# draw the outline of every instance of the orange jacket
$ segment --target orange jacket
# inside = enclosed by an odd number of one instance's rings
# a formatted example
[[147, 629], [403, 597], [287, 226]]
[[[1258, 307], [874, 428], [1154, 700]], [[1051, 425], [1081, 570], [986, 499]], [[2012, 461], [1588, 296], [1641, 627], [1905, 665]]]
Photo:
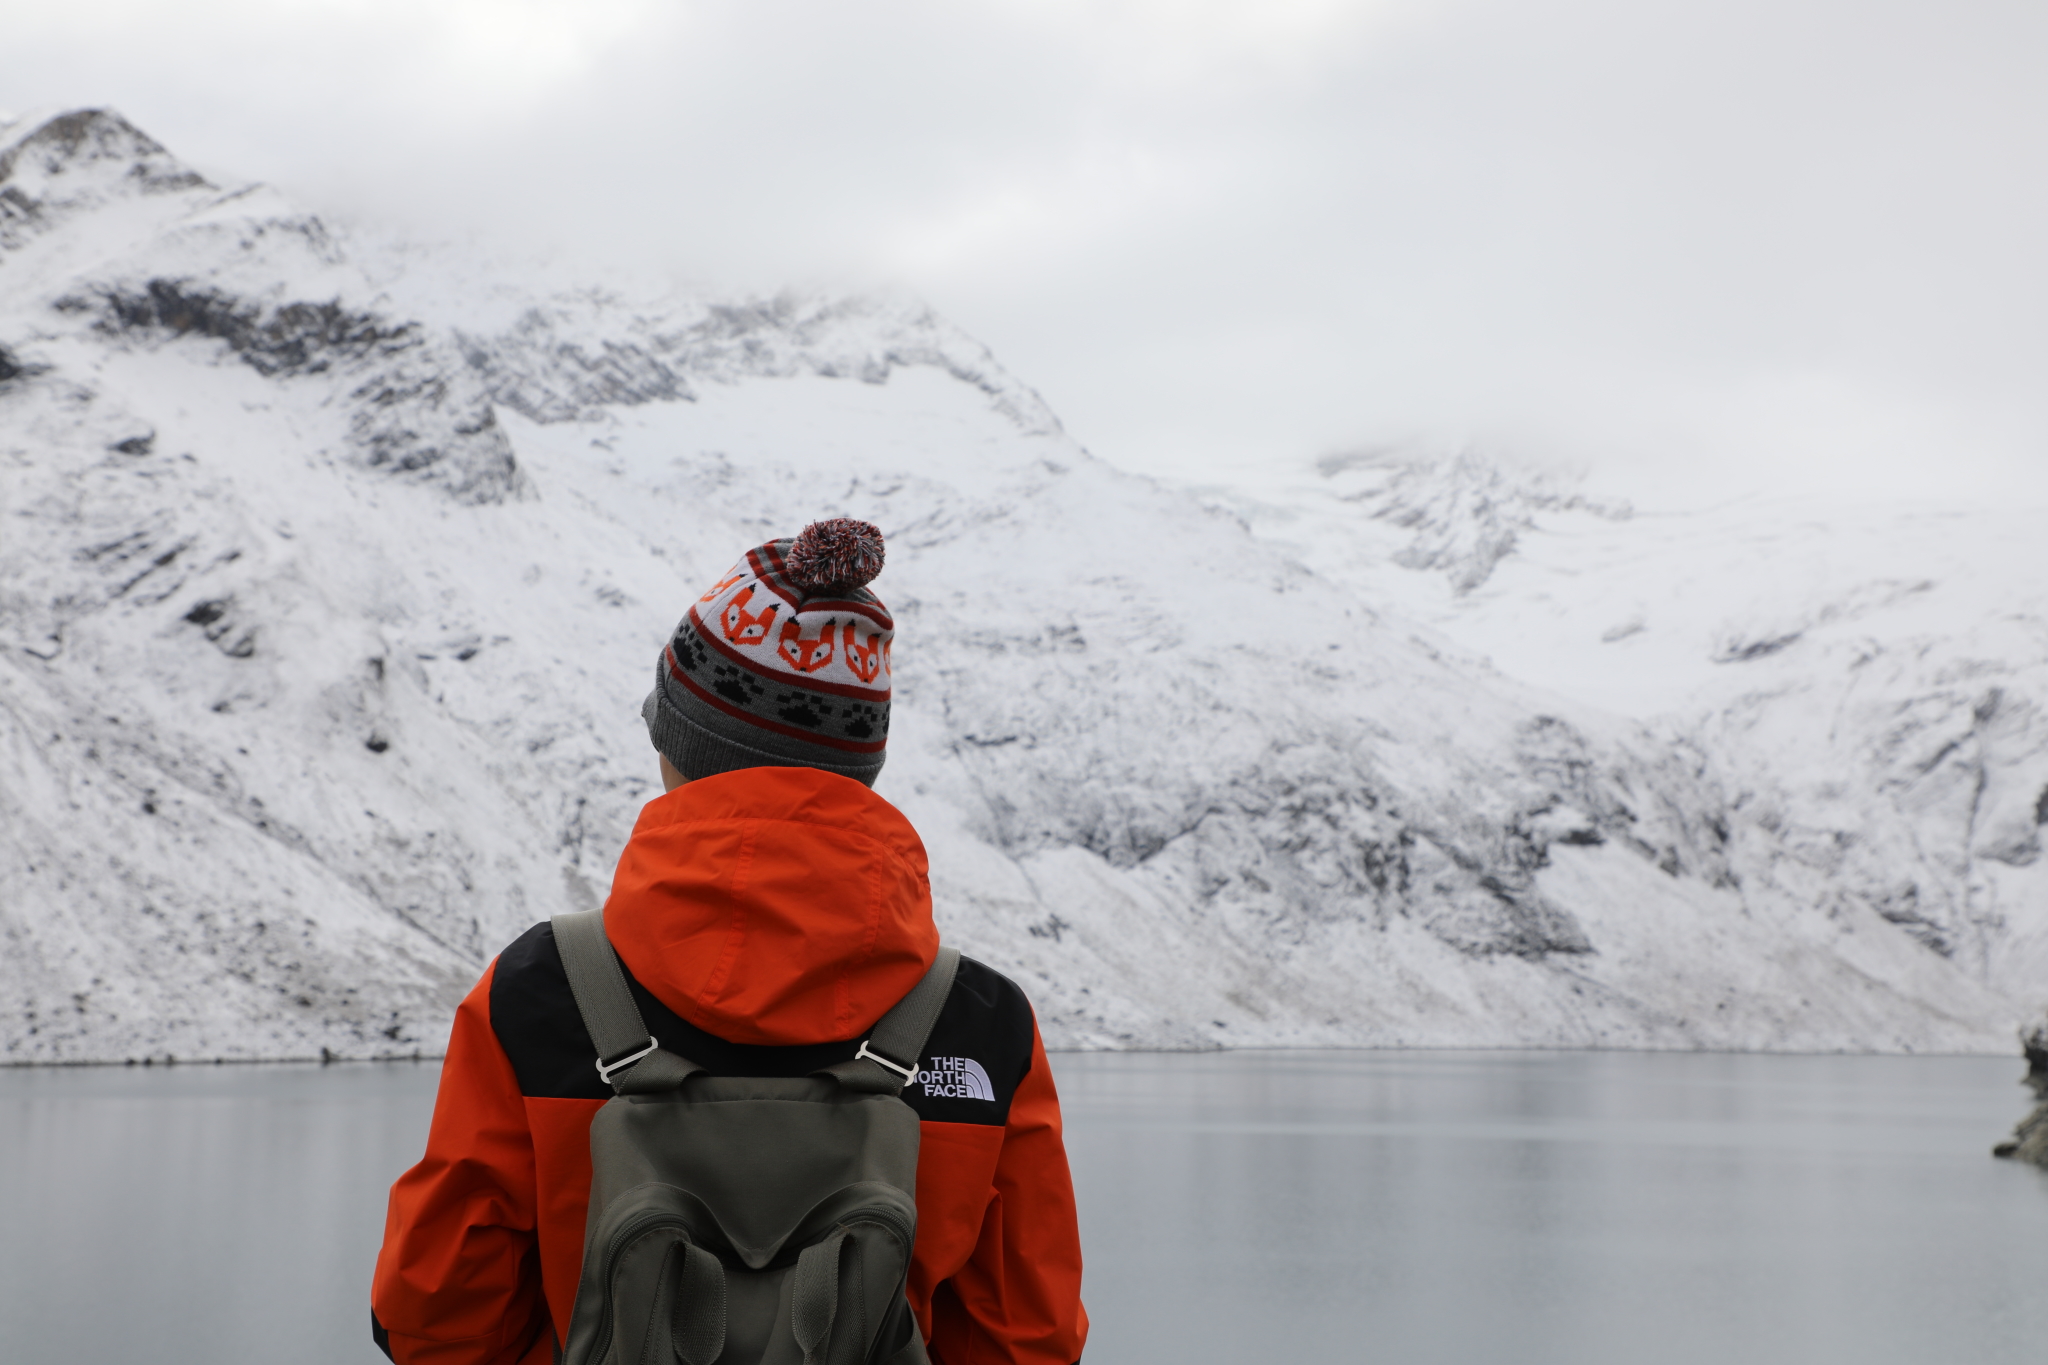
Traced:
[[[693, 781], [646, 805], [621, 859], [606, 908], [606, 926], [652, 1034], [717, 1075], [800, 1075], [851, 1057], [870, 1026], [919, 979], [937, 952], [923, 845], [896, 808], [854, 780], [808, 768], [758, 768]], [[568, 1323], [580, 1273], [590, 1177], [587, 1125], [611, 1093], [601, 1080], [547, 923], [538, 925], [501, 953], [457, 1010], [424, 1159], [394, 1184], [371, 1294], [376, 1341], [401, 1365], [547, 1365]], [[923, 1075], [903, 1095], [922, 1118], [916, 1194], [919, 1215], [908, 1294], [937, 1365], [1079, 1361], [1086, 1333], [1077, 1227], [1056, 1091], [1028, 1002], [1008, 979], [967, 958], [927, 1045]]]

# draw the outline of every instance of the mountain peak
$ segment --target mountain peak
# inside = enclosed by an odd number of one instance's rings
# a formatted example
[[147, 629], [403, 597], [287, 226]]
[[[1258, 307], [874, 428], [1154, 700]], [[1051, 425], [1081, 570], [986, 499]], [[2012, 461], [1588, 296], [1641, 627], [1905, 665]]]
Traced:
[[48, 206], [71, 203], [122, 184], [148, 194], [211, 186], [203, 177], [177, 160], [161, 145], [112, 109], [75, 109], [46, 116], [22, 118], [0, 130], [0, 228], [17, 218], [35, 218]]

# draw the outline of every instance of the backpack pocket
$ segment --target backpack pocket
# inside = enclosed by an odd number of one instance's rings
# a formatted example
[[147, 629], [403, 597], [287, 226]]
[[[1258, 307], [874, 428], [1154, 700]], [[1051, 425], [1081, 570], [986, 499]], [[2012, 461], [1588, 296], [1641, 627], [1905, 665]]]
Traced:
[[728, 1282], [724, 1262], [705, 1245], [708, 1220], [699, 1202], [674, 1186], [646, 1185], [627, 1192], [606, 1209], [589, 1242], [574, 1316], [563, 1355], [564, 1365], [711, 1365], [724, 1354], [728, 1327]]
[[849, 1186], [817, 1213], [831, 1221], [812, 1235], [799, 1252], [789, 1280], [789, 1334], [796, 1353], [789, 1365], [867, 1365], [896, 1358], [909, 1341], [922, 1346], [904, 1294], [915, 1233], [915, 1205], [901, 1190], [875, 1181]]
[[736, 1262], [714, 1216], [701, 1200], [674, 1185], [645, 1184], [621, 1193], [602, 1213], [588, 1242], [576, 1309], [562, 1358], [564, 1365], [921, 1365], [927, 1358], [904, 1292], [917, 1223], [914, 1200], [890, 1184], [862, 1182], [846, 1187], [812, 1210], [774, 1263], [756, 1271]]

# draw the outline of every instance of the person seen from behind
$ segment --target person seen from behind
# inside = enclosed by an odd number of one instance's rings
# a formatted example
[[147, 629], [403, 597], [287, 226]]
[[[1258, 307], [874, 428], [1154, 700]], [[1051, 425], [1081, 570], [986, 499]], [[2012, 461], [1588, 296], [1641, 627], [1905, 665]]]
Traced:
[[[618, 865], [600, 923], [656, 1056], [678, 1076], [660, 1095], [628, 1093], [656, 1068], [628, 1052], [600, 1057], [578, 948], [552, 923], [537, 924], [500, 953], [456, 1012], [424, 1158], [393, 1185], [372, 1291], [374, 1340], [398, 1365], [529, 1365], [648, 1357], [639, 1342], [595, 1337], [593, 1297], [621, 1287], [585, 1264], [600, 1109], [634, 1122], [669, 1112], [645, 1105], [745, 1078], [881, 1077], [862, 1102], [909, 1106], [900, 1126], [914, 1152], [915, 1229], [903, 1291], [892, 1290], [904, 1341], [845, 1359], [1059, 1365], [1079, 1362], [1087, 1333], [1077, 1221], [1056, 1090], [1030, 1004], [1015, 983], [983, 964], [939, 952], [923, 844], [905, 816], [871, 789], [886, 759], [894, 622], [867, 585], [883, 567], [883, 537], [873, 525], [840, 517], [752, 549], [685, 613], [662, 652], [643, 712], [666, 791], [644, 807]], [[852, 1259], [829, 1237], [827, 1253], [761, 1250], [749, 1260], [714, 1238], [661, 1261], [646, 1338], [686, 1365], [842, 1359]], [[889, 1062], [881, 1040], [917, 1000], [928, 1000], [926, 1042]], [[776, 1336], [747, 1339], [748, 1285], [766, 1285]]]

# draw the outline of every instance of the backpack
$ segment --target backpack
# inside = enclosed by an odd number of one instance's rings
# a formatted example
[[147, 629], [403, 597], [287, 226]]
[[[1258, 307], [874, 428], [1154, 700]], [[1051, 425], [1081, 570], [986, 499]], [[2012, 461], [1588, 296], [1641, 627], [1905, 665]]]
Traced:
[[916, 1075], [925, 1041], [950, 991], [960, 954], [945, 947], [923, 979], [878, 1021], [853, 1058], [802, 1078], [716, 1078], [650, 1036], [603, 929], [601, 910], [553, 917], [555, 938], [576, 1004], [597, 1051], [599, 1075], [616, 1091], [590, 1122], [592, 1180], [582, 1273], [560, 1363], [578, 1365], [929, 1365], [905, 1289], [915, 1234], [919, 1119], [898, 1093]]

